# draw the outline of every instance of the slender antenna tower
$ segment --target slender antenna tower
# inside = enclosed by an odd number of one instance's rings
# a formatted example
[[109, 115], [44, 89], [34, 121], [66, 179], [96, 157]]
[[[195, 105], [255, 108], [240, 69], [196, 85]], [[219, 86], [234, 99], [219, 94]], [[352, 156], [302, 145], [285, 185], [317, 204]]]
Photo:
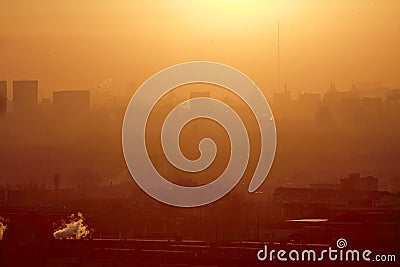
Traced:
[[277, 36], [277, 44], [278, 42], [277, 49], [277, 73], [278, 93], [280, 90], [280, 28], [279, 21], [278, 19]]

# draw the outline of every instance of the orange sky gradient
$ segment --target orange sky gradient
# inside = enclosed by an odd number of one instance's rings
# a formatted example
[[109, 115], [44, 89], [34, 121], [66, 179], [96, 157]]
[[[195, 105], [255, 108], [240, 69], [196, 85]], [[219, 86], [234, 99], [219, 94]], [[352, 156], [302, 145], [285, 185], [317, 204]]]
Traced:
[[168, 66], [188, 61], [199, 60], [216, 61], [236, 67], [248, 75], [257, 83], [267, 96], [271, 96], [277, 89], [277, 24], [280, 20], [281, 78], [281, 87], [286, 84], [295, 94], [302, 91], [325, 92], [331, 80], [335, 82], [339, 90], [348, 90], [353, 82], [379, 81], [385, 86], [400, 87], [400, 1], [393, 0], [371, 1], [367, 0], [327, 1], [314, 0], [294, 1], [232, 0], [185, 1], [171, 0], [167, 1], [93, 0], [72, 1], [62, 0], [11, 0], [0, 2], [0, 80], [7, 80], [11, 91], [11, 81], [18, 79], [39, 79], [40, 96], [49, 97], [53, 90], [70, 89], [89, 89], [107, 79], [113, 80], [111, 91], [118, 95], [129, 95], [152, 74]]

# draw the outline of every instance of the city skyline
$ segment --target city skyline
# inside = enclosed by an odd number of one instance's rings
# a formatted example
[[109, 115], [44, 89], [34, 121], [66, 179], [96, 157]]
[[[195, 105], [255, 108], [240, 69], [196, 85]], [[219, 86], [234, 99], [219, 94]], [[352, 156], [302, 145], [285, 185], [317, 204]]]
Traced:
[[[303, 89], [297, 91], [292, 88], [288, 88], [285, 83], [283, 90], [277, 90], [268, 96], [264, 94], [267, 99], [272, 100], [276, 99], [280, 95], [286, 95], [292, 99], [298, 99], [307, 94], [316, 96], [318, 95], [320, 100], [323, 100], [324, 96], [333, 91], [340, 93], [344, 93], [355, 90], [359, 92], [361, 97], [370, 97], [384, 99], [386, 93], [390, 90], [396, 90], [400, 87], [390, 87], [382, 85], [380, 82], [363, 82], [357, 83], [353, 82], [349, 87], [341, 88], [337, 87], [335, 81], [334, 83], [331, 79], [320, 92], [301, 90]], [[99, 90], [103, 93], [110, 97], [117, 97], [126, 100], [135, 92], [137, 88], [134, 88], [131, 93], [124, 96], [118, 95], [113, 95], [110, 89], [113, 80], [106, 80], [90, 88], [85, 89], [80, 87], [68, 89], [61, 86], [62, 89], [54, 89], [48, 92], [51, 94], [45, 97], [42, 92], [43, 90], [39, 85], [39, 80], [35, 79], [20, 79], [18, 80], [9, 80], [13, 83], [35, 82], [37, 89], [37, 103], [40, 103], [44, 100], [52, 100], [55, 92], [81, 92], [85, 91], [91, 93], [95, 93]], [[1, 92], [2, 97], [6, 96], [9, 102], [13, 102], [14, 98], [13, 98], [15, 85], [9, 86], [10, 82], [7, 80], [0, 80]], [[201, 87], [209, 88], [209, 85], [197, 83], [197, 87], [204, 91]]]
[[[271, 186], [298, 185], [320, 182], [327, 182], [346, 172], [362, 172], [382, 178], [382, 189], [393, 191], [398, 190], [398, 168], [395, 162], [400, 127], [397, 117], [400, 111], [399, 89], [381, 88], [372, 88], [371, 91], [358, 89], [354, 86], [346, 91], [339, 91], [332, 82], [324, 94], [309, 93], [305, 92], [296, 97], [291, 95], [289, 91], [276, 92], [270, 101], [271, 108], [277, 124], [279, 137], [277, 155], [271, 174], [271, 179], [262, 187], [271, 190]], [[68, 185], [75, 183], [76, 173], [80, 168], [87, 169], [92, 177], [98, 175], [99, 183], [106, 183], [110, 180], [116, 181], [129, 180], [122, 157], [120, 132], [126, 106], [125, 99], [113, 98], [111, 104], [106, 105], [109, 95], [97, 95], [87, 90], [57, 90], [53, 92], [56, 97], [55, 101], [46, 98], [41, 101], [36, 101], [36, 112], [12, 112], [13, 99], [9, 99], [8, 115], [0, 117], [0, 133], [5, 135], [0, 144], [6, 151], [1, 160], [5, 165], [0, 181], [9, 182], [13, 181], [47, 183], [47, 178], [54, 172], [62, 172]], [[240, 113], [247, 111], [242, 103], [220, 88], [201, 84], [180, 87], [161, 99], [156, 107], [157, 114], [161, 115], [180, 102], [190, 98], [203, 96], [220, 98], [224, 102], [229, 103]], [[220, 166], [214, 170], [218, 173], [224, 164], [228, 147], [224, 135], [217, 127], [207, 124], [205, 131], [200, 136], [214, 137], [221, 146]], [[167, 172], [169, 177], [178, 183], [188, 183], [182, 173], [168, 171], [159, 149], [153, 162]], [[197, 125], [188, 130], [182, 141], [189, 156], [196, 157], [197, 149], [187, 149], [193, 146], [193, 137], [199, 134]], [[200, 173], [194, 182], [200, 184], [210, 181], [214, 174]], [[30, 82], [36, 93], [41, 90], [40, 81]], [[150, 128], [149, 136], [156, 139], [157, 131]], [[26, 162], [23, 168], [12, 168], [20, 161]], [[255, 125], [249, 124], [249, 130], [254, 131]], [[64, 160], [71, 162], [68, 166], [63, 164]], [[332, 162], [341, 167], [335, 169]], [[303, 141], [295, 136], [302, 136]]]
[[121, 0], [0, 0], [0, 266], [94, 266], [214, 267], [339, 265], [352, 266], [397, 266], [399, 261], [400, 219], [400, 0], [153, 0], [143, 1]]

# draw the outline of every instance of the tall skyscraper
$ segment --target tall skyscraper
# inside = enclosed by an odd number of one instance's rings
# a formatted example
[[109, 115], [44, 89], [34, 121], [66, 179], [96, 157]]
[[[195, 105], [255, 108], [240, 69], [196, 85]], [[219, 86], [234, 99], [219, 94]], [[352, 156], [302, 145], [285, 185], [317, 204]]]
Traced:
[[34, 80], [22, 80], [20, 81], [13, 81], [13, 112], [16, 113], [25, 112], [29, 112], [33, 111], [37, 108], [38, 100], [38, 81]]
[[7, 111], [7, 100], [8, 102], [7, 95], [7, 82], [5, 81], [0, 81], [0, 116], [4, 115]]

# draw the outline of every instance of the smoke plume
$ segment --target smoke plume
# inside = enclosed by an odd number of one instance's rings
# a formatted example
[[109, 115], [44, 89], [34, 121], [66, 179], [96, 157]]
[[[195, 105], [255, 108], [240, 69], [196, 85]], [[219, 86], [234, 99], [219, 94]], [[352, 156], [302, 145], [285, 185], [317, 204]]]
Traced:
[[0, 216], [0, 240], [4, 239], [3, 238], [4, 233], [7, 229], [7, 225], [6, 227], [5, 223], [6, 222], [5, 219]]
[[82, 213], [78, 212], [77, 215], [73, 214], [69, 217], [67, 221], [62, 221], [60, 226], [58, 228], [53, 234], [54, 238], [57, 239], [81, 239], [87, 237], [91, 232], [91, 230], [89, 230], [88, 225], [84, 222], [85, 218], [84, 218]]

